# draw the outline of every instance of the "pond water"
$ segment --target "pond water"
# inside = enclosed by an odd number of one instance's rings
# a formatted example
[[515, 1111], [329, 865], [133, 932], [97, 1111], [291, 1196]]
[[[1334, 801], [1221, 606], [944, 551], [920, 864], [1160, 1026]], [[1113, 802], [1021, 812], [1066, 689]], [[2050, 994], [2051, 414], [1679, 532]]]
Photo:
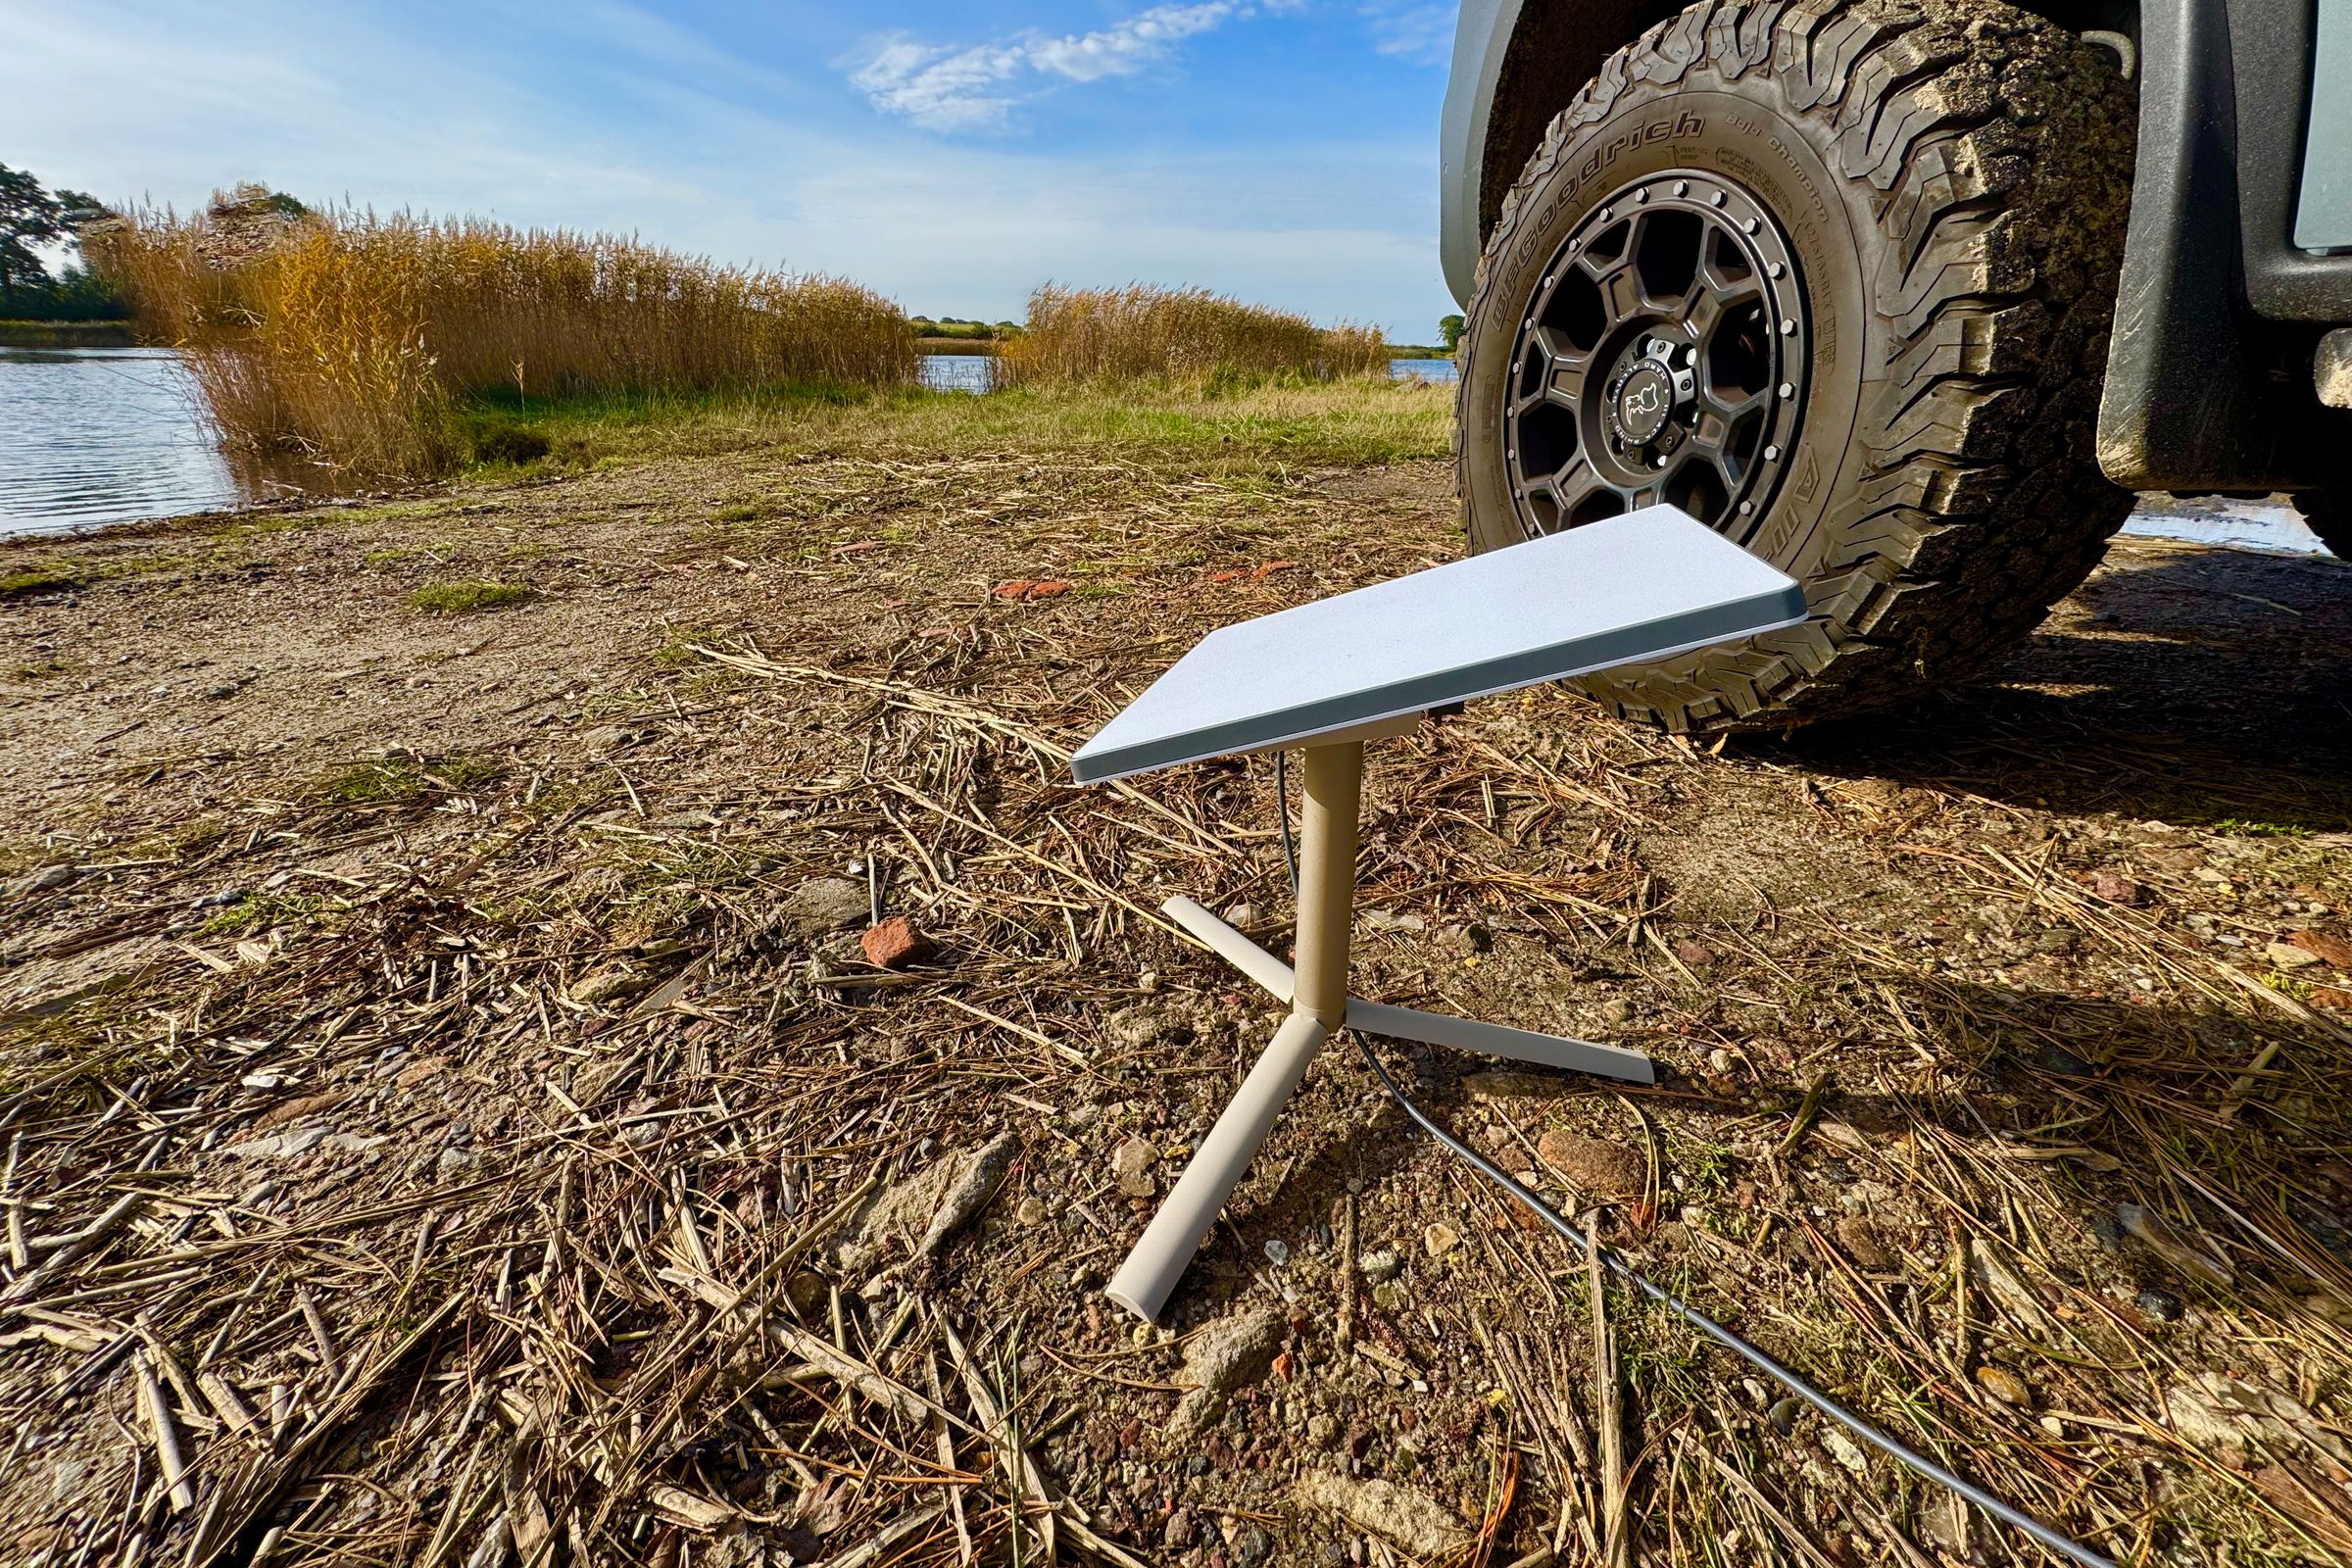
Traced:
[[[982, 393], [991, 391], [991, 359], [988, 355], [922, 355], [918, 372], [922, 384], [932, 390]], [[1459, 378], [1455, 361], [1444, 359], [1396, 359], [1390, 364], [1392, 377], [1450, 383]]]
[[[173, 354], [166, 350], [131, 348], [0, 349], [0, 537], [58, 532], [115, 522], [220, 510], [243, 499], [234, 475], [217, 449], [193, 386]], [[2127, 522], [2125, 532], [2284, 553], [2315, 555], [2325, 550], [2289, 508], [2276, 502], [2201, 498], [2191, 501], [2153, 500]], [[922, 384], [940, 390], [986, 392], [991, 362], [986, 356], [931, 355], [922, 357]], [[1396, 360], [1392, 375], [1452, 382], [1459, 372], [1451, 360]]]
[[135, 348], [0, 349], [0, 535], [52, 532], [119, 521], [208, 511], [237, 504], [239, 491], [196, 400], [195, 388], [171, 351]]

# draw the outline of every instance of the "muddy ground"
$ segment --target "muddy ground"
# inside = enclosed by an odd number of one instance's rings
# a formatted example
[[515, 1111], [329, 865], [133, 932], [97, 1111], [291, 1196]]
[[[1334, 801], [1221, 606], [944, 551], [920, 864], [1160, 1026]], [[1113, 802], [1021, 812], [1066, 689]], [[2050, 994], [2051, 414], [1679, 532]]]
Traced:
[[[1100, 792], [1064, 786], [1061, 757], [1208, 626], [1452, 557], [1457, 540], [1443, 467], [1207, 469], [1091, 456], [883, 461], [752, 453], [645, 465], [548, 484], [136, 530], [74, 546], [0, 545], [0, 574], [42, 580], [0, 602], [0, 843], [10, 919], [1, 947], [0, 1554], [13, 1561], [845, 1563], [1067, 1558], [1178, 1563], [1997, 1563], [2042, 1556], [1853, 1443], [1534, 1228], [1404, 1121], [1347, 1045], [1319, 1063], [1155, 1335], [1106, 1306], [1099, 1289], [1276, 1020], [1154, 910], [1186, 892], [1281, 947], [1288, 907], [1264, 765], [1200, 766]], [[2130, 540], [1995, 676], [1896, 718], [1708, 751], [1612, 723], [1565, 691], [1490, 702], [1374, 754], [1358, 988], [1375, 997], [1639, 1046], [1662, 1063], [1659, 1088], [1633, 1092], [1388, 1045], [1383, 1058], [1435, 1111], [1667, 1284], [1907, 1441], [2119, 1562], [2352, 1561], [2352, 585], [2340, 564]], [[902, 915], [918, 947], [910, 962], [861, 936]]]

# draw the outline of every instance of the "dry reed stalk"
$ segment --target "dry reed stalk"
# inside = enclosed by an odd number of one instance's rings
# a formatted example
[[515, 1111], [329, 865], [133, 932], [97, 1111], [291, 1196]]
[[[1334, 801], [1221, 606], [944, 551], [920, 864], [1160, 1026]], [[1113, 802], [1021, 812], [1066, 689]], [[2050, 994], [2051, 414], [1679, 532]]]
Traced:
[[1003, 384], [1056, 385], [1117, 380], [1154, 380], [1203, 385], [1221, 377], [1299, 376], [1320, 379], [1387, 373], [1390, 352], [1380, 330], [1348, 324], [1320, 329], [1302, 316], [1245, 304], [1202, 288], [1169, 289], [1137, 284], [1118, 289], [1075, 290], [1049, 283], [1032, 293], [1024, 333], [1001, 350], [993, 369]]
[[472, 394], [511, 393], [522, 404], [583, 395], [732, 392], [790, 386], [903, 387], [914, 379], [915, 344], [903, 313], [871, 292], [842, 279], [725, 267], [613, 235], [514, 228], [475, 219], [435, 220], [347, 212], [279, 220], [219, 199], [210, 213], [182, 218], [168, 210], [137, 209], [104, 237], [104, 253], [136, 309], [143, 336], [182, 351], [226, 448], [249, 459], [296, 456], [348, 477], [409, 479], [442, 474], [468, 455], [456, 405]]

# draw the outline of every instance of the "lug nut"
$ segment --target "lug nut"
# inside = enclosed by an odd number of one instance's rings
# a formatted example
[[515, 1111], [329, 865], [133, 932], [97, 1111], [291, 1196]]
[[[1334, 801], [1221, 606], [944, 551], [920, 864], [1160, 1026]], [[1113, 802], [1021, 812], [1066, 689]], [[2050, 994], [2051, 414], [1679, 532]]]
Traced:
[[1766, 461], [1777, 461], [1780, 456], [1780, 448], [1776, 445], [1767, 445], [1764, 450], [1763, 456]]
[[1793, 397], [1795, 389], [1792, 382], [1784, 381], [1779, 388], [1779, 395], [1784, 398]]
[[1689, 190], [1689, 182], [1685, 180], [1678, 180], [1674, 187], [1674, 194], [1679, 197], [1686, 195]]

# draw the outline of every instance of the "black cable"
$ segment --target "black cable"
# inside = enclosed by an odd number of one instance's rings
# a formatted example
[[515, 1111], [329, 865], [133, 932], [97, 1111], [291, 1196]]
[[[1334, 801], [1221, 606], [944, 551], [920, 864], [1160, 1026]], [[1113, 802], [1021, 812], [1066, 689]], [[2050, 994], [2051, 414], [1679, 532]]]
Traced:
[[[1388, 1094], [1419, 1127], [1510, 1195], [1572, 1246], [1592, 1255], [1649, 1300], [1664, 1307], [1883, 1453], [1943, 1487], [2083, 1568], [2118, 1568], [2112, 1560], [2067, 1538], [1884, 1433], [1828, 1396], [1756, 1347], [1637, 1272], [1614, 1251], [1598, 1246], [1531, 1190], [1441, 1126], [1397, 1086], [1374, 1053], [1366, 1034], [1350, 1031], [1364, 1060]], [[1290, 825], [1286, 754], [1275, 752], [1281, 839], [1294, 898], [1298, 891], [1298, 862]]]

